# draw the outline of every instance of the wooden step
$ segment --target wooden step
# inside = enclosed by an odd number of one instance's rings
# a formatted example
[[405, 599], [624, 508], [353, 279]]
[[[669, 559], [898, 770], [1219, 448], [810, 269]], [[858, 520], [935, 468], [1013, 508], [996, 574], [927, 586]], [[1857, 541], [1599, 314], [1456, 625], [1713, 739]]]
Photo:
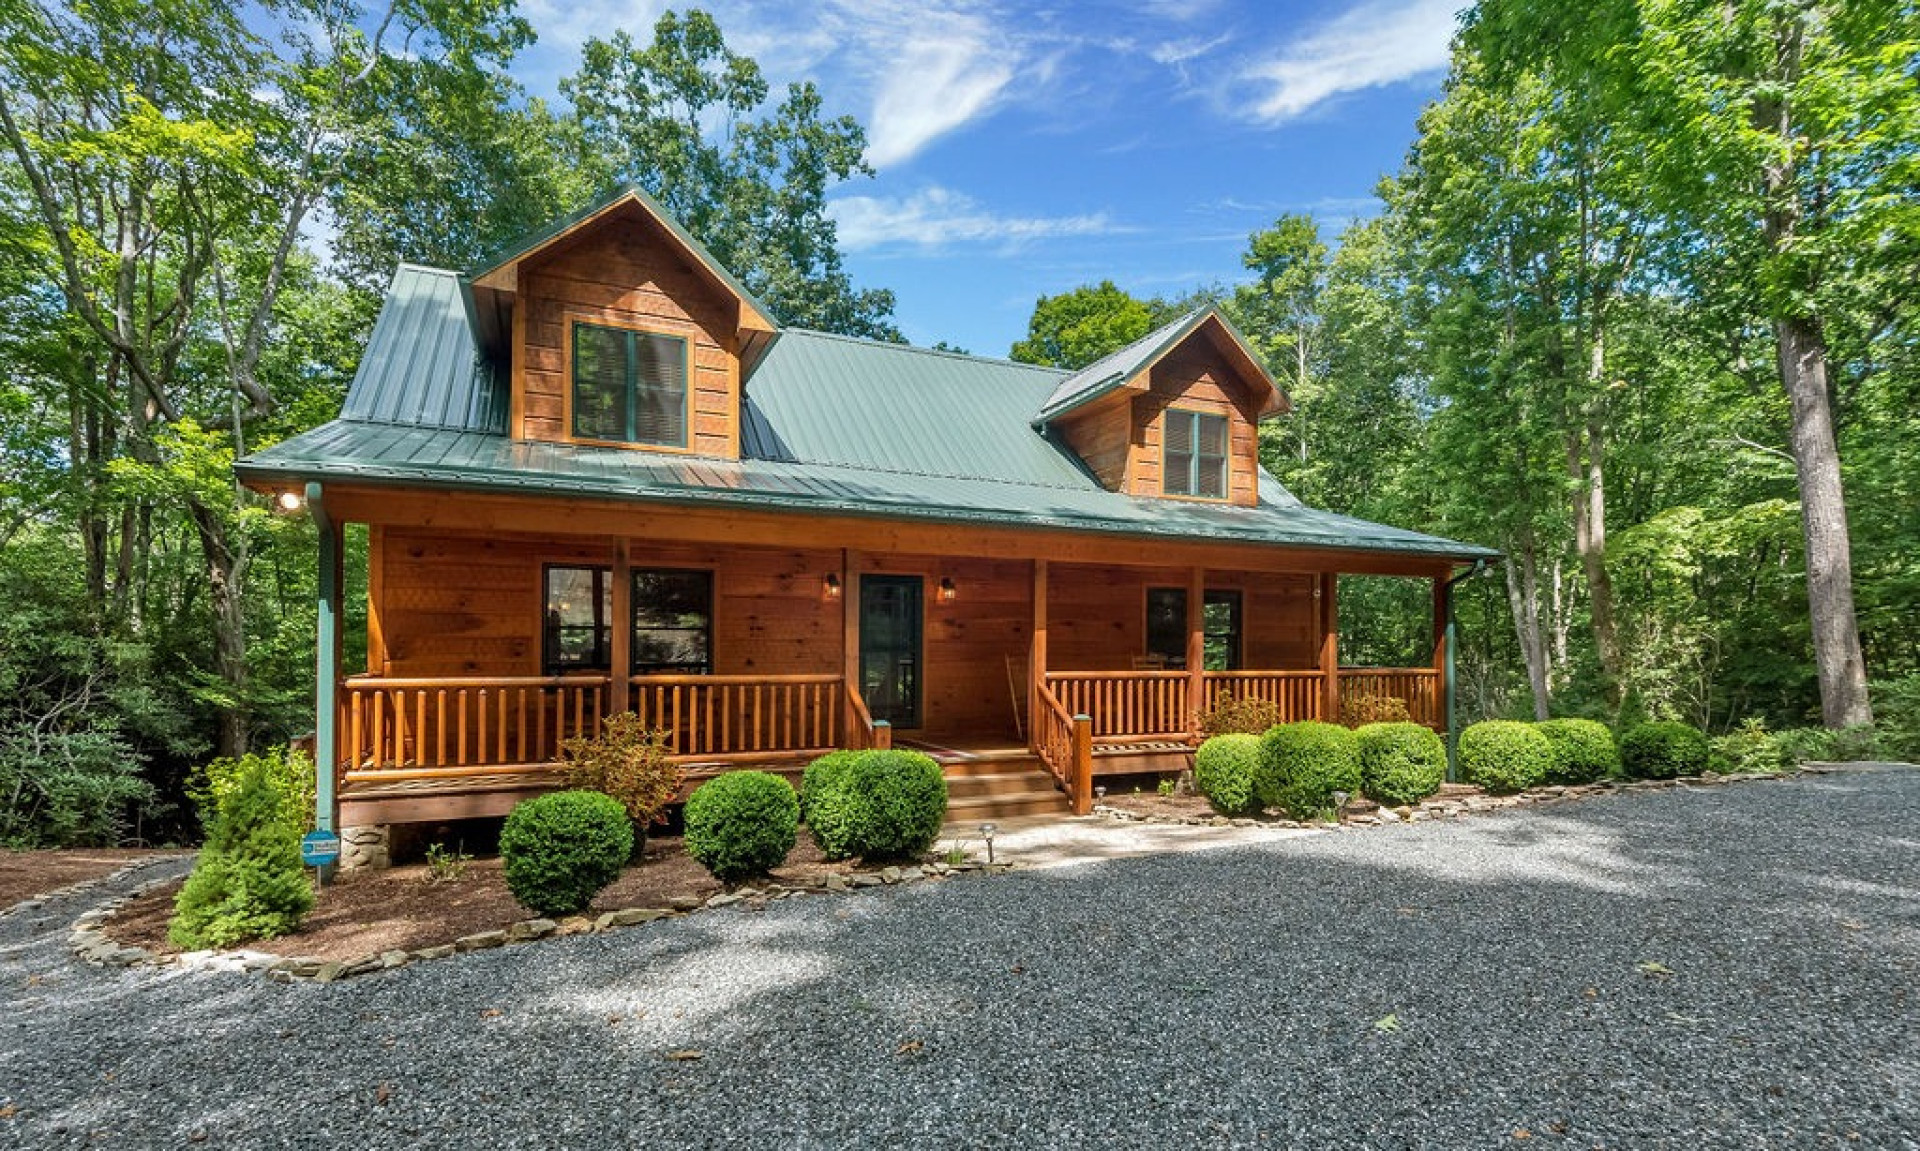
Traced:
[[977, 827], [980, 823], [1031, 815], [1069, 815], [1071, 811], [1066, 795], [1049, 785], [1045, 790], [1036, 790], [981, 796], [950, 799], [946, 817], [947, 824], [962, 829]]
[[947, 777], [949, 797], [954, 800], [1042, 791], [1053, 787], [1053, 779], [1047, 772], [1035, 770], [1027, 770], [974, 775], [952, 776]]

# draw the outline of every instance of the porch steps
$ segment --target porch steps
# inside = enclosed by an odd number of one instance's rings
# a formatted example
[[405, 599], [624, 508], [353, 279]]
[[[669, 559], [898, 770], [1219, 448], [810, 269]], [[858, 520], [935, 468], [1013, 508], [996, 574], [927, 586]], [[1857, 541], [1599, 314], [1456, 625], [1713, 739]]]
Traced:
[[949, 788], [948, 824], [969, 825], [1030, 815], [1071, 814], [1067, 798], [1055, 785], [1052, 775], [1029, 755], [943, 764]]

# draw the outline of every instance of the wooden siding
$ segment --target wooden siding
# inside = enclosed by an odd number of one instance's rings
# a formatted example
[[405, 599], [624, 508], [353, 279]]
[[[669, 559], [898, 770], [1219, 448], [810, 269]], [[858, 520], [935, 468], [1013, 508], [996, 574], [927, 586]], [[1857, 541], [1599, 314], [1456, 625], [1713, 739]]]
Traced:
[[[1146, 649], [1146, 594], [1148, 587], [1187, 587], [1190, 568], [1130, 568], [1083, 565], [1053, 565], [1050, 570], [1048, 664], [1051, 670], [1126, 670]], [[1246, 667], [1276, 670], [1315, 668], [1319, 639], [1314, 612], [1313, 577], [1304, 575], [1207, 571], [1206, 588], [1239, 590], [1242, 594], [1243, 663]]]
[[661, 228], [637, 216], [623, 215], [554, 247], [520, 268], [514, 322], [514, 436], [571, 442], [570, 324], [579, 321], [685, 337], [690, 350], [688, 438], [684, 450], [634, 445], [641, 450], [680, 450], [728, 459], [739, 456], [739, 376], [736, 329], [738, 302], [717, 290], [675, 256]]

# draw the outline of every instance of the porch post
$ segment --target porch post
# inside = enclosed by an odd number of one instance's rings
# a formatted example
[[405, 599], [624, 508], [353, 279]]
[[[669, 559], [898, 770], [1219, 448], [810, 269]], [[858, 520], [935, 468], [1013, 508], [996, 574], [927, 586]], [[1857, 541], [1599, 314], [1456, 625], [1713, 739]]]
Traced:
[[843, 657], [843, 689], [847, 695], [844, 722], [846, 731], [842, 743], [849, 748], [856, 748], [865, 734], [858, 721], [859, 714], [854, 701], [860, 690], [858, 654], [858, 614], [857, 553], [843, 548], [839, 576], [841, 589]]
[[1338, 573], [1324, 572], [1319, 575], [1319, 619], [1321, 634], [1320, 667], [1323, 677], [1323, 722], [1340, 723], [1337, 587]]
[[610, 716], [630, 711], [632, 615], [631, 545], [629, 539], [623, 535], [614, 539], [613, 548], [611, 603], [612, 609], [610, 655]]
[[1032, 620], [1026, 730], [1029, 748], [1037, 754], [1040, 749], [1040, 734], [1042, 706], [1040, 692], [1045, 680], [1048, 657], [1048, 620], [1049, 568], [1047, 559], [1039, 558], [1032, 561]]
[[337, 810], [336, 773], [340, 762], [338, 692], [340, 677], [340, 597], [343, 584], [342, 526], [334, 522], [324, 507], [322, 486], [317, 482], [308, 482], [305, 492], [307, 505], [318, 533], [315, 722], [314, 756], [316, 777], [315, 826], [321, 831], [335, 831]]
[[1452, 579], [1443, 574], [1434, 579], [1434, 598], [1435, 660], [1441, 721], [1447, 756], [1446, 778], [1450, 782], [1457, 782], [1457, 753], [1455, 737], [1455, 627], [1451, 604]]
[[1190, 571], [1186, 602], [1187, 627], [1186, 666], [1188, 677], [1188, 730], [1191, 735], [1199, 734], [1199, 716], [1207, 710], [1205, 695], [1205, 660], [1204, 627], [1205, 568], [1195, 566]]

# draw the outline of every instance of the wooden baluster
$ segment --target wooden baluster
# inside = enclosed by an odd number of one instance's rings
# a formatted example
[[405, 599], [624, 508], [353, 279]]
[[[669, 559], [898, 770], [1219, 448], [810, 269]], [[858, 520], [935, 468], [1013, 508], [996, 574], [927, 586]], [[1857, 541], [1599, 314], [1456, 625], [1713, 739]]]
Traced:
[[516, 688], [516, 737], [517, 761], [522, 764], [530, 764], [527, 734], [527, 688], [523, 685]]
[[547, 690], [544, 686], [537, 689], [535, 712], [536, 722], [536, 753], [542, 762], [552, 761], [558, 758], [557, 749], [550, 749], [547, 739]]

